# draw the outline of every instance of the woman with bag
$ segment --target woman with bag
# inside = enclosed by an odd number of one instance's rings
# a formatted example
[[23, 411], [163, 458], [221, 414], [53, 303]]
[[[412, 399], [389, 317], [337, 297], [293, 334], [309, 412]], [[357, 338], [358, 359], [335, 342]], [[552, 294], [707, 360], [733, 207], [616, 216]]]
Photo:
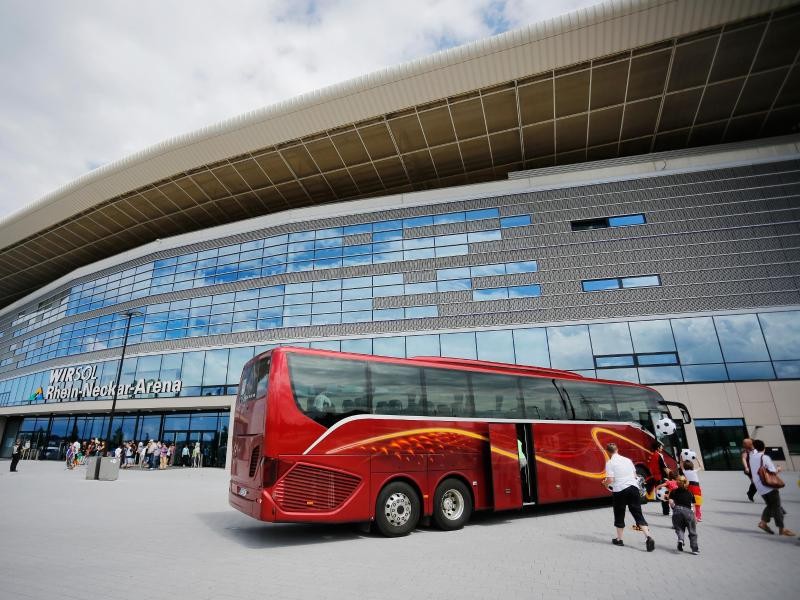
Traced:
[[794, 532], [784, 527], [783, 514], [779, 492], [779, 488], [785, 485], [778, 475], [779, 468], [775, 466], [771, 458], [765, 454], [765, 445], [763, 441], [756, 439], [753, 443], [754, 450], [750, 457], [750, 472], [759, 494], [763, 497], [766, 504], [759, 523], [757, 527], [770, 534], [775, 533], [768, 523], [773, 517], [779, 529], [779, 536], [795, 536]]

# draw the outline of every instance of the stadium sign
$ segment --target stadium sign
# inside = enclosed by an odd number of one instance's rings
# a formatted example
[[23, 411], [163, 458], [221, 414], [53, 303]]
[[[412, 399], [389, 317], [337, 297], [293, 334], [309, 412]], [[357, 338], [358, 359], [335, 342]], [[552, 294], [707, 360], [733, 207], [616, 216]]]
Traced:
[[73, 366], [51, 370], [49, 379], [50, 385], [44, 390], [39, 388], [35, 393], [44, 397], [45, 401], [54, 400], [61, 401], [65, 400], [94, 399], [113, 396], [115, 393], [119, 396], [166, 393], [174, 394], [180, 392], [182, 385], [182, 380], [161, 380], [141, 378], [130, 383], [119, 384], [115, 381], [100, 385], [98, 379], [97, 370], [98, 364], [93, 365]]

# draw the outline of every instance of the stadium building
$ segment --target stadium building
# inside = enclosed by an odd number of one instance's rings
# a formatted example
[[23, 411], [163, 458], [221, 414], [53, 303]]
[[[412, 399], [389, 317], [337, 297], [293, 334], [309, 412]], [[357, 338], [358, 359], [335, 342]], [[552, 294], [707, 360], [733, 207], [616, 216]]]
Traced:
[[426, 355], [455, 356], [568, 369], [593, 377], [640, 382], [689, 407], [695, 421], [685, 429], [691, 446], [700, 450], [707, 469], [739, 468], [737, 446], [746, 432], [762, 439], [797, 470], [800, 466], [800, 5], [780, 0], [615, 0], [337, 85], [182, 136], [100, 168], [0, 221], [0, 454], [8, 457], [15, 437], [27, 441], [29, 457], [57, 458], [67, 439], [105, 436], [121, 352], [125, 352], [114, 423], [117, 438], [201, 441], [206, 465], [224, 466], [231, 409], [241, 367], [253, 354], [282, 343], [403, 357]]

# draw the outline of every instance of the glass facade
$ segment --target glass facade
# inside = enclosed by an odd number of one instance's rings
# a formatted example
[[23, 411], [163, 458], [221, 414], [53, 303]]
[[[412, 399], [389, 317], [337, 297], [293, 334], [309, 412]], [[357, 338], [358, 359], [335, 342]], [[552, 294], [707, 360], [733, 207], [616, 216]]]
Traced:
[[[203, 466], [225, 467], [229, 420], [229, 411], [194, 411], [183, 413], [172, 412], [165, 414], [141, 413], [120, 413], [115, 416], [112, 426], [112, 445], [127, 441], [146, 442], [150, 439], [175, 444], [179, 457], [183, 447], [200, 443]], [[85, 441], [95, 438], [104, 438], [107, 432], [108, 415], [69, 415], [65, 416], [23, 417], [16, 426], [7, 431], [2, 446], [4, 458], [9, 453], [13, 439], [20, 439], [26, 448], [25, 459], [64, 460], [66, 456], [66, 445], [76, 440]]]
[[[502, 240], [506, 230], [531, 224], [530, 214], [500, 218], [498, 207], [291, 233], [163, 259], [81, 284], [39, 304], [34, 312], [24, 312], [12, 323], [12, 337], [7, 343], [14, 357], [4, 359], [4, 365], [29, 366], [46, 360], [122, 346], [127, 318], [117, 313], [99, 316], [47, 329], [47, 325], [63, 318], [141, 298], [143, 315], [132, 318], [129, 344], [292, 327], [430, 318], [439, 316], [440, 293], [471, 290], [471, 301], [540, 297], [543, 291], [539, 284], [505, 285], [501, 276], [538, 272], [536, 260], [484, 264], [477, 266], [437, 270], [435, 282], [406, 283], [403, 272], [361, 277], [326, 279], [303, 283], [288, 283], [164, 303], [146, 304], [148, 296], [303, 271], [324, 271], [338, 268], [467, 255], [472, 244]], [[470, 224], [467, 232], [442, 235], [419, 235], [421, 228], [454, 223]], [[401, 306], [379, 306], [378, 298], [394, 298]], [[423, 295], [423, 300], [409, 301], [411, 295]]]
[[[800, 311], [690, 317], [560, 326], [507, 328], [503, 329], [310, 341], [288, 341], [283, 344], [349, 352], [399, 357], [442, 356], [532, 365], [575, 371], [591, 377], [651, 384], [777, 379], [797, 379], [800, 372], [800, 342], [797, 334]], [[242, 367], [254, 354], [282, 344], [271, 344], [142, 356], [126, 357], [122, 372], [123, 384], [139, 380], [183, 380], [179, 393], [139, 394], [128, 397], [157, 397], [231, 395], [235, 393]], [[48, 387], [50, 370], [0, 381], [0, 406], [45, 402], [38, 390]], [[112, 382], [116, 374], [118, 361], [98, 362], [97, 374], [101, 384]], [[71, 384], [80, 388], [81, 381]]]

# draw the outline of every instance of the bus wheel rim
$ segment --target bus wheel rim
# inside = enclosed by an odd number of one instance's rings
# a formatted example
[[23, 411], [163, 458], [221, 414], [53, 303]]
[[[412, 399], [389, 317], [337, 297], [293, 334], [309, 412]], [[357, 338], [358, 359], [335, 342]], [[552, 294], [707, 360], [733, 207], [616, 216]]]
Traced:
[[397, 492], [388, 497], [384, 508], [384, 512], [388, 522], [395, 527], [401, 527], [408, 523], [411, 517], [412, 510], [412, 506], [410, 498], [404, 494]]
[[462, 495], [458, 490], [452, 489], [446, 491], [443, 495], [441, 503], [442, 514], [449, 520], [456, 520], [460, 518], [464, 511], [464, 499]]

